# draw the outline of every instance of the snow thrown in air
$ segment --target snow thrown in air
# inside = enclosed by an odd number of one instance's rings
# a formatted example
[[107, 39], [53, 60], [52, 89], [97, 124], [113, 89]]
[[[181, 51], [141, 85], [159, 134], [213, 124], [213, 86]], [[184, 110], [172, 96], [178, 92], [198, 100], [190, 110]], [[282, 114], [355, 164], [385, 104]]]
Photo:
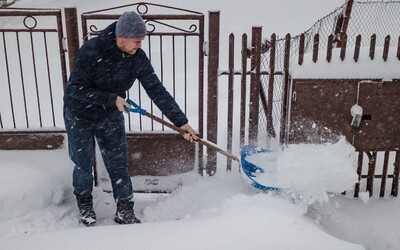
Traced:
[[323, 202], [328, 200], [328, 193], [339, 193], [352, 188], [358, 177], [355, 168], [355, 148], [342, 137], [337, 143], [313, 144], [295, 144], [289, 145], [282, 150], [264, 153], [255, 154], [247, 157], [246, 160], [265, 170], [265, 172], [256, 174], [255, 180], [261, 184], [268, 186], [281, 188], [290, 193], [294, 193], [307, 203], [311, 204], [316, 201]]

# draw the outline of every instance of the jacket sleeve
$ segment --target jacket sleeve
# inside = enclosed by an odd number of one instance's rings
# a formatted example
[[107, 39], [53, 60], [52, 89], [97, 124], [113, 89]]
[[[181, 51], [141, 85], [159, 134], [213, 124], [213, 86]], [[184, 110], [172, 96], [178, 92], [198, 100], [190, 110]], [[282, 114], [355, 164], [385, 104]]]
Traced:
[[186, 116], [182, 111], [174, 99], [162, 84], [161, 82], [155, 73], [153, 68], [149, 60], [144, 53], [141, 64], [142, 64], [141, 70], [138, 73], [138, 79], [144, 88], [146, 92], [151, 99], [162, 112], [175, 126], [179, 127], [189, 122]]
[[115, 106], [115, 102], [117, 97], [117, 94], [99, 90], [93, 87], [93, 82], [98, 58], [95, 47], [85, 43], [79, 51], [76, 62], [68, 83], [67, 91], [70, 96], [81, 101], [93, 104], [98, 105], [109, 107]]

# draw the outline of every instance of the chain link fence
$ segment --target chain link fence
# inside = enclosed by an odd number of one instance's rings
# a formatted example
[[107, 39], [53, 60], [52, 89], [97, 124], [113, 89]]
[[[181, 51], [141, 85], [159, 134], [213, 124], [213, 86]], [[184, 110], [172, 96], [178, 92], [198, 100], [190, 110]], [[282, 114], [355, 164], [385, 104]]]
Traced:
[[[397, 42], [400, 34], [400, 1], [388, 1], [362, 2], [354, 1], [347, 29], [347, 47], [355, 46], [355, 40], [358, 35], [362, 36], [361, 46], [369, 46], [371, 36], [376, 33], [376, 46], [384, 46], [385, 36], [390, 35], [392, 39], [391, 46], [397, 46]], [[275, 61], [275, 73], [273, 87], [273, 93], [272, 121], [268, 121], [263, 106], [260, 104], [260, 117], [259, 124], [260, 142], [269, 140], [263, 136], [268, 136], [267, 129], [267, 122], [271, 122], [275, 131], [276, 136], [279, 138], [283, 99], [284, 76], [280, 73], [284, 71], [285, 42], [285, 38], [277, 38], [276, 42]], [[317, 21], [313, 26], [303, 33], [305, 37], [304, 53], [313, 51], [314, 36], [319, 33], [319, 50], [323, 50], [327, 48], [328, 44], [328, 38], [332, 33], [337, 40], [339, 38], [345, 16], [346, 3], [345, 3], [326, 16]], [[296, 57], [299, 53], [300, 34], [291, 38], [290, 53], [290, 57]], [[270, 72], [270, 51], [268, 50], [261, 56], [261, 70]], [[265, 75], [261, 77], [262, 87], [265, 93], [268, 93], [269, 83], [269, 76]], [[271, 41], [265, 41], [264, 46], [268, 47]]]

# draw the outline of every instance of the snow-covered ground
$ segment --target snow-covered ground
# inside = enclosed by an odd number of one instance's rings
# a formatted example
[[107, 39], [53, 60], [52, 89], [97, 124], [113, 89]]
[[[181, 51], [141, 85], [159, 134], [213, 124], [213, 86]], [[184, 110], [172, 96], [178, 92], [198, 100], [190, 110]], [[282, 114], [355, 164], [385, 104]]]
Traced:
[[[144, 224], [126, 225], [116, 225], [113, 221], [115, 206], [112, 195], [98, 187], [94, 189], [95, 204], [98, 220], [96, 226], [88, 228], [78, 223], [78, 213], [71, 187], [72, 165], [68, 159], [66, 149], [46, 151], [0, 151], [0, 242], [1, 249], [206, 249], [365, 249], [399, 249], [400, 241], [398, 230], [400, 200], [395, 198], [369, 199], [367, 193], [361, 193], [361, 199], [351, 199], [351, 189], [356, 178], [354, 168], [347, 163], [355, 160], [352, 156], [354, 149], [346, 142], [342, 140], [334, 144], [316, 145], [300, 145], [282, 152], [275, 152], [278, 159], [276, 168], [282, 170], [280, 176], [288, 176], [285, 185], [291, 186], [296, 192], [288, 191], [281, 195], [260, 192], [249, 185], [238, 171], [228, 172], [219, 171], [214, 177], [200, 177], [195, 173], [189, 173], [184, 176], [183, 186], [170, 194], [135, 194], [135, 206], [137, 215]], [[287, 162], [299, 163], [294, 167], [302, 165], [303, 171], [295, 168], [293, 172], [287, 172]], [[319, 175], [321, 179], [315, 178], [315, 166], [320, 166]], [[343, 196], [336, 190], [349, 190], [348, 196]], [[260, 156], [249, 160], [256, 161], [264, 156]], [[308, 168], [304, 162], [313, 162]]]
[[[280, 186], [289, 190], [280, 195], [260, 192], [249, 185], [236, 168], [231, 172], [224, 171], [225, 166], [217, 166], [221, 169], [212, 177], [200, 177], [196, 172], [188, 173], [178, 177], [182, 186], [170, 194], [151, 194], [135, 193], [135, 210], [143, 224], [117, 226], [113, 221], [115, 206], [111, 193], [102, 191], [109, 189], [106, 182], [94, 188], [95, 206], [99, 222], [93, 227], [86, 227], [78, 223], [78, 214], [71, 186], [72, 166], [66, 148], [44, 151], [0, 151], [0, 249], [175, 249], [326, 249], [392, 249], [400, 249], [400, 198], [385, 198], [369, 197], [367, 193], [360, 193], [360, 199], [354, 199], [352, 189], [356, 180], [355, 167], [356, 156], [353, 148], [343, 139], [336, 143], [320, 145], [293, 145], [282, 151], [274, 151], [275, 176]], [[262, 24], [268, 33], [275, 32], [282, 35], [289, 33], [297, 34], [307, 29], [318, 19], [332, 11], [345, 2], [336, 0], [322, 2], [317, 0], [301, 1], [291, 0], [273, 1], [251, 0], [241, 4], [226, 0], [216, 1], [187, 1], [167, 0], [163, 4], [205, 12], [211, 9], [221, 9], [221, 36], [225, 37], [230, 32], [240, 33], [249, 32], [252, 25]], [[20, 0], [14, 7], [39, 7], [58, 8], [68, 5], [76, 5], [79, 12], [132, 3], [124, 0], [117, 3], [103, 0], [80, 1]], [[270, 158], [259, 155], [250, 160], [267, 168], [272, 166]], [[142, 180], [136, 176], [133, 180], [134, 186], [141, 184]], [[269, 181], [269, 176], [259, 176], [259, 182]], [[347, 195], [339, 194], [346, 189]]]

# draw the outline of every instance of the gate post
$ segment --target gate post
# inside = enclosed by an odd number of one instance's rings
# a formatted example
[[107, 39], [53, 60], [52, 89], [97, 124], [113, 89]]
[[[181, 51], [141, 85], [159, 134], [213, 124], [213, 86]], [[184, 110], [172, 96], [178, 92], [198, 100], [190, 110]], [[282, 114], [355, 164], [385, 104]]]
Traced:
[[259, 112], [259, 105], [260, 95], [261, 81], [260, 77], [261, 53], [262, 26], [253, 26], [252, 29], [252, 52], [251, 69], [252, 73], [251, 76], [250, 93], [249, 116], [249, 142], [256, 145], [258, 136]]
[[[220, 25], [220, 10], [214, 10], [209, 12], [209, 33], [208, 66], [208, 77], [207, 110], [207, 140], [217, 144], [218, 114], [218, 79], [219, 57], [219, 47]], [[215, 151], [207, 150], [207, 159], [206, 168], [207, 174], [211, 175], [215, 174], [216, 170], [217, 157]]]
[[67, 38], [68, 46], [69, 64], [70, 74], [73, 70], [73, 69], [75, 62], [76, 56], [78, 52], [79, 48], [79, 41], [78, 26], [77, 15], [77, 11], [76, 7], [66, 7], [64, 8], [66, 24]]

